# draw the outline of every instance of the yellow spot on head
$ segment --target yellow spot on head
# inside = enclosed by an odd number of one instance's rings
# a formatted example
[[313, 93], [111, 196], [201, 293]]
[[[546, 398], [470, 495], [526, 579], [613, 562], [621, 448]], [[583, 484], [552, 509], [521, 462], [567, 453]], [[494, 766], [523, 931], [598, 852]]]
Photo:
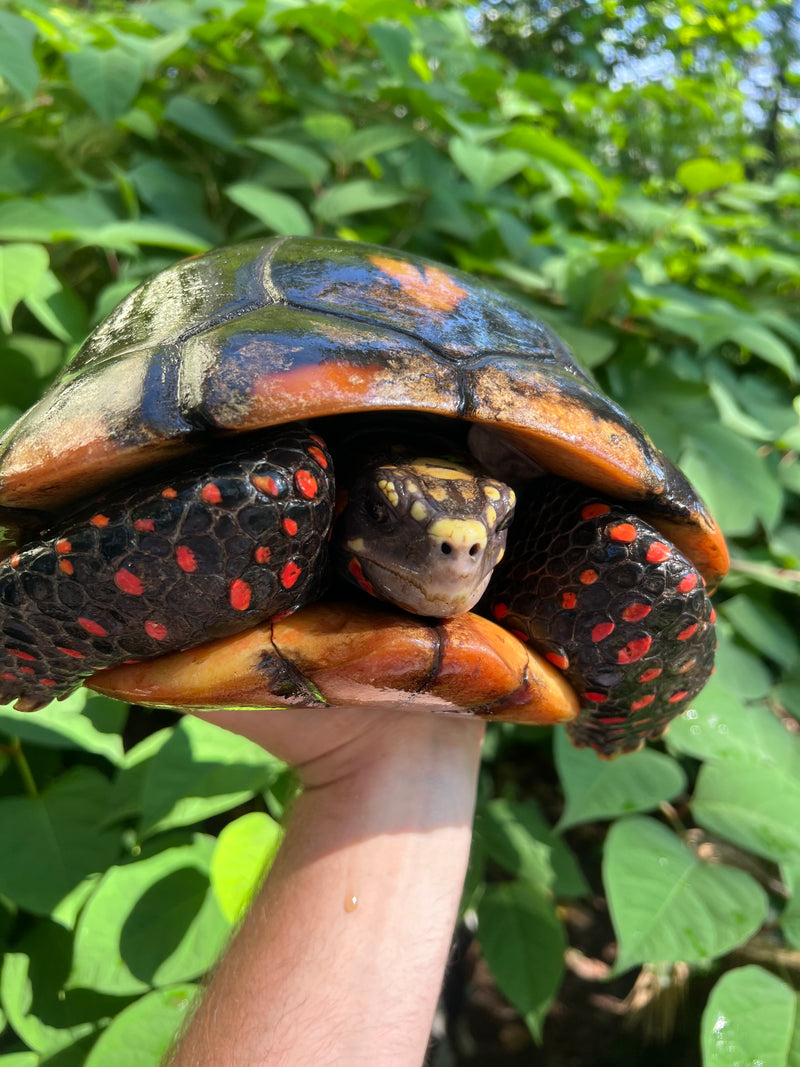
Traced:
[[484, 513], [487, 526], [493, 527], [497, 518], [497, 514], [495, 509], [491, 505], [487, 505]]
[[358, 553], [363, 552], [365, 548], [365, 543], [363, 538], [355, 538], [347, 541], [347, 548], [352, 551]]
[[428, 529], [428, 534], [433, 538], [448, 542], [456, 548], [469, 548], [476, 544], [483, 548], [487, 542], [487, 534], [484, 526], [480, 521], [448, 518], [443, 518], [432, 523]]
[[428, 516], [428, 509], [421, 500], [416, 500], [412, 505], [410, 511], [411, 516], [417, 521], [421, 522], [426, 520]]
[[446, 490], [440, 486], [433, 486], [435, 487], [430, 487], [428, 493], [429, 497], [438, 502], [444, 501], [448, 495]]
[[397, 507], [399, 500], [399, 496], [394, 482], [387, 479], [380, 479], [378, 482], [378, 486], [392, 506]]
[[496, 501], [500, 499], [501, 495], [499, 491], [495, 487], [491, 486], [484, 486], [483, 490], [486, 497], [491, 500]]

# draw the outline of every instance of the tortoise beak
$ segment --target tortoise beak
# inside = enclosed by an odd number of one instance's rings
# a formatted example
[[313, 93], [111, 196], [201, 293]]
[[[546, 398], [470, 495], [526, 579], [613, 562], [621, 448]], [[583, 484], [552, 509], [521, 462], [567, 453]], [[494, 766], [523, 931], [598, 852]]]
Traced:
[[354, 706], [397, 708], [423, 707], [442, 712], [470, 714], [491, 720], [547, 725], [571, 721], [578, 713], [578, 698], [558, 671], [512, 635], [485, 618], [470, 614], [440, 621], [416, 618], [383, 607], [324, 602], [309, 605], [293, 614], [240, 634], [144, 662], [122, 665], [97, 673], [86, 684], [101, 693], [131, 702], [186, 711], [299, 707]]

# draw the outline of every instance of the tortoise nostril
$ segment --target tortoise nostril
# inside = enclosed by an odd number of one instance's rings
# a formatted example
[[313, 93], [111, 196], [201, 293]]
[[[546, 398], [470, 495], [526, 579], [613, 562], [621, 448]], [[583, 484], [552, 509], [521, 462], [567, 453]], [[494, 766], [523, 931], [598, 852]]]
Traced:
[[469, 556], [474, 557], [479, 553], [480, 549], [480, 545], [478, 543], [474, 543], [469, 550]]
[[441, 543], [441, 552], [446, 555], [450, 554], [452, 551], [452, 547], [447, 541]]

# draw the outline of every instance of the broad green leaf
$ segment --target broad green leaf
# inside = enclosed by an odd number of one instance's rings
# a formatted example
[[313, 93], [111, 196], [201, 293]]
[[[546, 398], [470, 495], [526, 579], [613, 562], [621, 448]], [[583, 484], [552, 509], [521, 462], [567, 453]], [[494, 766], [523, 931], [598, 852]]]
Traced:
[[791, 667], [800, 653], [800, 645], [794, 630], [777, 611], [745, 594], [740, 594], [727, 600], [722, 607], [722, 612], [744, 638], [765, 656], [786, 668]]
[[189, 825], [236, 806], [269, 786], [283, 769], [283, 764], [254, 743], [238, 735], [187, 715], [179, 722], [171, 736], [145, 765], [141, 833], [148, 836], [174, 826]]
[[676, 962], [703, 963], [721, 955], [747, 939], [759, 928], [767, 913], [767, 898], [758, 883], [744, 872], [726, 866], [705, 864], [669, 830], [654, 820], [643, 817], [634, 817], [616, 822], [610, 830], [604, 852], [603, 879], [619, 947], [616, 969], [621, 972], [639, 963]]
[[480, 811], [475, 828], [476, 836], [494, 862], [519, 879], [529, 881], [547, 888], [560, 897], [579, 897], [587, 891], [587, 885], [575, 856], [564, 840], [549, 824], [534, 801], [514, 802], [496, 798]]
[[52, 703], [34, 714], [15, 711], [11, 706], [0, 706], [0, 732], [40, 746], [59, 749], [80, 749], [106, 757], [111, 763], [120, 764], [123, 760], [122, 740], [117, 731], [122, 727], [127, 713], [125, 705], [105, 698], [91, 697], [85, 689], [79, 689], [64, 700]]
[[155, 991], [144, 996], [118, 1014], [100, 1036], [85, 1062], [85, 1067], [144, 1067], [155, 1067], [162, 1062], [176, 1034], [186, 1021], [198, 991], [194, 985], [178, 985]]
[[125, 866], [111, 868], [101, 880], [81, 914], [76, 931], [74, 959], [69, 988], [84, 987], [115, 995], [128, 995], [197, 978], [212, 965], [230, 933], [230, 925], [223, 916], [207, 879], [214, 839], [198, 836], [191, 846], [174, 847]]
[[201, 139], [217, 146], [228, 152], [238, 151], [234, 131], [220, 109], [211, 106], [197, 99], [186, 95], [176, 94], [171, 97], [164, 110], [164, 119], [178, 126]]
[[210, 867], [210, 881], [222, 911], [230, 922], [235, 923], [247, 909], [252, 898], [277, 854], [283, 835], [282, 827], [266, 814], [259, 812], [249, 812], [225, 826], [219, 834]]
[[617, 816], [656, 808], [661, 803], [672, 799], [686, 788], [685, 774], [675, 760], [648, 748], [613, 761], [599, 760], [593, 751], [576, 749], [569, 741], [565, 731], [556, 731], [555, 740], [556, 763], [565, 793], [565, 809], [558, 825], [560, 830], [587, 821], [613, 818]]
[[124, 251], [130, 249], [134, 251], [137, 245], [150, 245], [172, 249], [192, 254], [205, 251], [209, 248], [208, 240], [181, 227], [156, 218], [143, 218], [132, 220], [122, 220], [91, 229], [81, 230], [79, 236], [88, 244], [95, 244]]
[[26, 100], [32, 96], [39, 82], [39, 69], [33, 54], [33, 46], [37, 35], [36, 26], [29, 20], [7, 11], [0, 11], [0, 77], [6, 81]]
[[307, 134], [315, 140], [339, 143], [345, 140], [353, 131], [354, 127], [352, 121], [345, 115], [332, 112], [313, 112], [304, 116], [302, 120], [303, 127]]
[[528, 882], [519, 881], [488, 886], [478, 908], [478, 935], [484, 956], [500, 989], [520, 1012], [534, 1036], [540, 1040], [545, 1015], [558, 990], [564, 968], [565, 933], [549, 894]]
[[47, 249], [40, 245], [24, 243], [0, 245], [0, 324], [5, 331], [10, 333], [12, 329], [12, 316], [16, 307], [36, 286], [49, 267], [49, 258]]
[[35, 1053], [25, 1052], [19, 1052], [5, 1055], [0, 1055], [0, 1067], [38, 1067], [40, 1062], [39, 1058]]
[[414, 134], [408, 127], [379, 124], [357, 130], [345, 139], [338, 147], [338, 156], [348, 165], [364, 160], [405, 145], [414, 139]]
[[6, 860], [0, 867], [0, 892], [22, 907], [37, 914], [47, 914], [89, 873], [104, 871], [117, 857], [120, 846], [118, 833], [100, 828], [111, 787], [107, 779], [98, 772], [87, 767], [75, 767], [60, 777], [37, 798], [22, 796], [0, 798], [0, 853]]
[[703, 760], [718, 760], [722, 762], [761, 762], [778, 768], [782, 774], [800, 775], [800, 737], [789, 732], [776, 716], [762, 704], [745, 705], [721, 685], [721, 675], [719, 670], [694, 701], [692, 707], [674, 720], [666, 737], [669, 749]]
[[144, 75], [144, 69], [140, 59], [121, 47], [113, 47], [105, 50], [84, 46], [79, 51], [67, 53], [66, 62], [70, 78], [80, 94], [97, 114], [107, 122], [112, 122], [127, 111], [138, 94]]
[[232, 201], [259, 220], [271, 231], [282, 234], [309, 235], [313, 233], [313, 224], [302, 205], [294, 198], [251, 182], [239, 182], [226, 188], [225, 193]]
[[273, 138], [255, 137], [248, 140], [248, 145], [280, 162], [304, 175], [310, 184], [315, 185], [322, 183], [329, 173], [330, 165], [325, 158], [309, 147], [292, 142]]
[[470, 141], [464, 138], [455, 137], [450, 140], [449, 148], [451, 156], [459, 169], [471, 183], [479, 196], [483, 196], [493, 188], [516, 174], [530, 162], [527, 153], [513, 149], [493, 148]]
[[406, 192], [387, 183], [381, 183], [365, 179], [358, 179], [333, 186], [325, 191], [313, 204], [312, 209], [317, 217], [324, 222], [334, 222], [348, 215], [388, 208], [407, 201], [410, 197]]
[[85, 310], [74, 290], [64, 287], [52, 270], [46, 270], [39, 278], [34, 288], [29, 291], [24, 300], [25, 306], [35, 317], [53, 336], [68, 345], [76, 344], [85, 337], [87, 324]]
[[745, 966], [727, 972], [716, 984], [703, 1012], [701, 1031], [703, 1067], [796, 1067], [800, 1062], [800, 1031], [797, 996], [793, 989], [774, 975], [758, 966]]
[[785, 773], [782, 768], [766, 764], [736, 764], [728, 762], [724, 764], [709, 763], [701, 767], [692, 802], [692, 811], [695, 819], [705, 828], [757, 854], [779, 862], [789, 861], [800, 852], [800, 780], [795, 774]]
[[678, 180], [685, 189], [693, 194], [700, 194], [714, 190], [726, 185], [742, 181], [745, 176], [742, 165], [738, 160], [722, 164], [710, 159], [698, 158], [687, 161], [679, 167], [676, 175]]
[[[51, 1055], [73, 1044], [82, 1037], [91, 1034], [96, 1028], [96, 1023], [87, 1021], [69, 1024], [65, 1021], [62, 1025], [51, 1025], [38, 1017], [34, 1008], [34, 998], [40, 995], [40, 985], [32, 982], [30, 974], [31, 960], [24, 952], [5, 953], [0, 974], [0, 1001], [11, 1025], [28, 1047], [44, 1055]], [[37, 1058], [36, 1063], [42, 1062]]]

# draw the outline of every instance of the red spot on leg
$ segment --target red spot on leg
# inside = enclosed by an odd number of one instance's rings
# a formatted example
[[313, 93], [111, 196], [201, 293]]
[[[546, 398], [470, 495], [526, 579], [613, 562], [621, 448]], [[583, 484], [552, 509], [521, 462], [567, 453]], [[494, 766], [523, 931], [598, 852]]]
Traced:
[[18, 568], [20, 561], [20, 557], [18, 552], [14, 552], [10, 558], [10, 564], [12, 568]]
[[328, 465], [328, 461], [321, 449], [315, 446], [308, 447], [308, 454], [318, 462], [323, 469], [327, 469]]
[[646, 559], [648, 562], [655, 563], [663, 562], [669, 558], [671, 553], [668, 545], [659, 541], [655, 541], [650, 544], [647, 550]]
[[567, 656], [562, 653], [548, 652], [545, 657], [549, 662], [561, 670], [566, 670], [569, 666], [569, 660]]
[[697, 586], [697, 575], [690, 572], [679, 582], [676, 588], [678, 592], [683, 593], [689, 592]]
[[370, 595], [375, 595], [375, 591], [373, 586], [365, 576], [360, 563], [355, 557], [351, 557], [348, 563], [348, 570], [362, 589]]
[[192, 550], [188, 547], [183, 545], [178, 545], [175, 551], [176, 561], [181, 570], [187, 573], [191, 573], [195, 571], [197, 566], [196, 558]]
[[717, 618], [716, 612], [714, 608], [712, 608], [709, 617], [709, 622], [713, 624], [716, 620], [716, 616]]
[[2, 679], [8, 681], [16, 681], [17, 676], [11, 673], [2, 673]]
[[72, 549], [72, 545], [67, 539], [61, 539], [56, 542], [55, 548], [58, 553], [61, 554], [69, 553]]
[[251, 479], [252, 483], [257, 490], [273, 497], [277, 497], [279, 493], [279, 488], [278, 484], [274, 478], [270, 476], [260, 475], [254, 475]]
[[231, 605], [235, 610], [244, 611], [249, 607], [251, 601], [252, 591], [250, 585], [242, 579], [236, 579], [231, 582], [229, 593], [229, 597]]
[[677, 640], [684, 641], [692, 637], [695, 633], [697, 629], [697, 624], [695, 623], [687, 627], [677, 635]]
[[145, 632], [153, 639], [159, 641], [163, 641], [167, 635], [167, 627], [164, 625], [155, 621], [149, 620], [144, 623]]
[[271, 557], [271, 549], [266, 546], [260, 546], [255, 549], [254, 556], [255, 561], [260, 564], [265, 564], [269, 562]]
[[115, 583], [120, 590], [131, 595], [142, 595], [144, 588], [142, 581], [135, 575], [131, 572], [121, 567], [116, 573], [114, 577]]
[[153, 532], [155, 529], [155, 520], [148, 518], [134, 520], [133, 526], [136, 530], [142, 532]]
[[222, 500], [221, 492], [216, 484], [212, 483], [208, 483], [202, 488], [200, 495], [205, 502], [211, 504], [220, 504]]
[[617, 662], [624, 665], [635, 662], [643, 657], [649, 651], [652, 641], [649, 635], [631, 640], [618, 654]]
[[651, 704], [655, 699], [655, 694], [649, 694], [633, 702], [630, 706], [631, 711], [637, 711]]
[[599, 576], [595, 570], [591, 569], [587, 569], [580, 573], [579, 580], [581, 584], [588, 585], [594, 584], [597, 580]]
[[84, 654], [76, 650], [67, 648], [65, 647], [57, 646], [57, 650], [62, 653], [73, 658], [84, 658]]
[[44, 685], [50, 687], [54, 687], [56, 683], [52, 680], [47, 678], [39, 678], [39, 684]]
[[494, 605], [492, 611], [496, 620], [500, 621], [508, 615], [509, 611], [508, 606], [504, 603], [501, 602]]
[[622, 617], [625, 621], [630, 622], [638, 621], [647, 616], [651, 610], [651, 606], [647, 604], [639, 602], [635, 602], [625, 608], [622, 612]]
[[31, 668], [26, 666], [20, 666], [20, 672], [29, 675], [35, 675], [35, 671]]
[[562, 608], [569, 610], [576, 608], [577, 596], [574, 592], [563, 592], [561, 599], [561, 604]]
[[587, 520], [607, 514], [610, 510], [610, 505], [599, 502], [586, 505], [581, 511], [581, 518]]
[[668, 703], [675, 703], [680, 701], [684, 699], [688, 696], [688, 691], [678, 691], [668, 698]]
[[301, 468], [294, 473], [294, 481], [297, 488], [301, 495], [308, 499], [312, 499], [317, 495], [318, 489], [318, 484], [316, 479], [311, 472]]
[[636, 539], [637, 535], [636, 527], [629, 523], [621, 523], [610, 526], [608, 532], [611, 539], [616, 542], [623, 543], [631, 543]]
[[646, 683], [651, 681], [660, 676], [662, 672], [662, 668], [650, 668], [644, 672], [639, 678], [639, 682]]
[[16, 658], [28, 661], [36, 661], [36, 656], [20, 650], [9, 648], [7, 651]]
[[596, 625], [592, 630], [591, 636], [592, 642], [598, 642], [609, 636], [614, 631], [615, 627], [614, 622], [607, 622]]
[[96, 527], [103, 528], [109, 524], [109, 518], [103, 514], [99, 513], [93, 516], [90, 520], [90, 523]]
[[108, 632], [102, 625], [91, 619], [83, 617], [79, 617], [77, 621], [87, 632], [95, 636], [103, 637], [108, 636]]
[[178, 495], [176, 490], [172, 487], [168, 487], [163, 490], [161, 494], [162, 498], [169, 499], [175, 499]]
[[606, 702], [608, 698], [606, 694], [594, 692], [587, 692], [583, 694], [585, 700], [596, 703], [601, 703]]
[[296, 521], [286, 516], [282, 521], [281, 525], [284, 532], [290, 536], [294, 536], [297, 532], [298, 526]]
[[59, 569], [64, 573], [70, 576], [74, 574], [74, 568], [72, 563], [67, 559], [60, 559], [59, 562]]

